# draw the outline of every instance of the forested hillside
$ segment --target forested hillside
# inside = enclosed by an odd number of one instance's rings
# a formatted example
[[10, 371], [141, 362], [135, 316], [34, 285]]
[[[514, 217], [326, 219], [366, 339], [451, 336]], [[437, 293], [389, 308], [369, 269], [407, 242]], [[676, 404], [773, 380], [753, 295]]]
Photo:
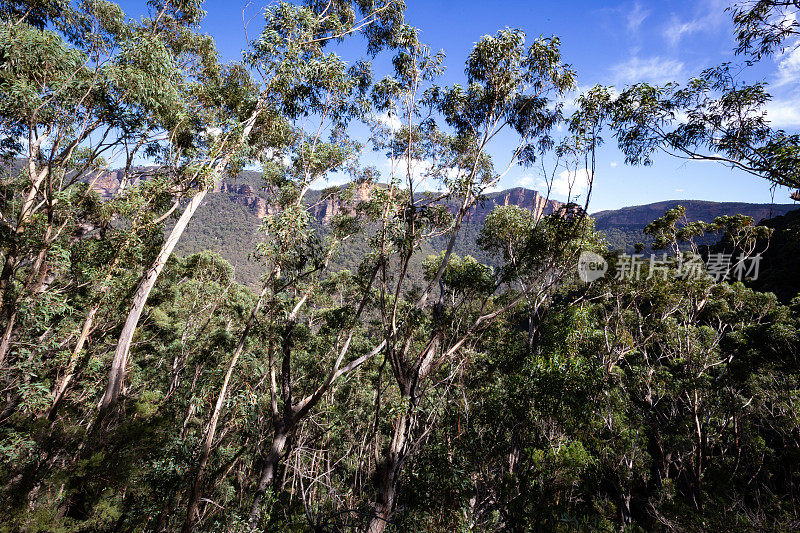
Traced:
[[[258, 237], [258, 228], [264, 215], [271, 204], [271, 200], [263, 190], [262, 178], [259, 173], [244, 171], [234, 180], [225, 180], [200, 208], [176, 251], [182, 255], [208, 250], [217, 252], [235, 267], [237, 281], [252, 287], [257, 284], [261, 268], [251, 254]], [[644, 244], [646, 252], [651, 253], [652, 238], [644, 233], [645, 227], [668, 210], [680, 205], [686, 207], [687, 222], [711, 221], [720, 216], [747, 215], [757, 223], [772, 226], [769, 220], [799, 209], [797, 204], [762, 204], [684, 200], [675, 200], [594, 213], [595, 226], [607, 242], [610, 249], [634, 254], [638, 243]], [[497, 206], [516, 205], [537, 215], [551, 214], [563, 204], [547, 199], [537, 192], [525, 189], [514, 189], [488, 193], [480, 204], [475, 206], [465, 222], [453, 250], [460, 255], [470, 255], [496, 267], [497, 262], [477, 245], [477, 235], [487, 215]], [[355, 238], [336, 260], [338, 267], [351, 268], [370, 250], [365, 238]], [[326, 231], [326, 215], [336, 201], [322, 201], [322, 190], [308, 192], [306, 203], [313, 206], [312, 213], [320, 231]], [[438, 253], [446, 247], [446, 239], [434, 239], [417, 256], [423, 258], [431, 253]], [[783, 269], [784, 258], [794, 256], [770, 254], [769, 264], [774, 268]], [[695, 240], [699, 244], [713, 245], [719, 240], [720, 235], [712, 234]]]
[[[719, 216], [742, 214], [750, 217], [758, 224], [800, 208], [799, 204], [756, 204], [741, 202], [715, 202], [691, 200], [674, 200], [639, 206], [626, 207], [616, 210], [593, 213], [597, 229], [603, 233], [612, 248], [632, 253], [637, 243], [650, 244], [648, 237], [643, 233], [645, 227], [668, 210], [680, 205], [686, 207], [686, 217], [688, 222], [710, 221]], [[706, 243], [711, 245], [716, 241]]]
[[[263, 269], [252, 256], [261, 222], [266, 213], [277, 209], [276, 200], [263, 190], [263, 179], [259, 173], [244, 171], [234, 179], [223, 180], [217, 189], [209, 195], [197, 212], [176, 250], [181, 255], [208, 250], [217, 252], [235, 267], [236, 277], [243, 284], [255, 288]], [[519, 188], [511, 190], [487, 193], [470, 209], [453, 250], [460, 255], [472, 255], [490, 263], [492, 259], [477, 246], [477, 235], [487, 215], [497, 206], [513, 205], [528, 210], [537, 217], [552, 214], [564, 205], [554, 200], [548, 200], [536, 191]], [[368, 193], [352, 202], [343, 202], [339, 197], [342, 191], [335, 187], [326, 191], [312, 189], [306, 194], [305, 203], [309, 207], [316, 229], [324, 233], [328, 230], [333, 215], [344, 209], [356, 209], [359, 204], [372, 196]], [[352, 238], [346, 249], [342, 249], [332, 262], [339, 268], [355, 268], [370, 249], [367, 233]], [[425, 256], [445, 250], [447, 244], [446, 237], [434, 237], [416, 253], [417, 264]], [[436, 201], [454, 212], [458, 206], [447, 197]], [[416, 199], [423, 202], [426, 194], [420, 193]]]
[[[271, 200], [262, 190], [261, 176], [253, 172], [243, 172], [234, 180], [224, 181], [217, 192], [210, 194], [198, 211], [177, 249], [178, 254], [183, 255], [208, 250], [217, 252], [235, 267], [237, 280], [253, 288], [257, 283], [262, 268], [251, 255], [262, 218], [271, 204]], [[758, 223], [769, 225], [769, 220], [798, 209], [798, 204], [760, 204], [679, 200], [625, 208], [591, 214], [597, 229], [606, 240], [610, 249], [634, 254], [637, 243], [643, 243], [649, 254], [652, 239], [644, 233], [645, 227], [668, 210], [680, 205], [686, 207], [686, 221], [694, 222], [700, 220], [711, 221], [720, 216], [742, 214], [750, 217]], [[548, 201], [538, 192], [525, 189], [515, 189], [486, 194], [482, 203], [474, 207], [460, 233], [453, 251], [461, 255], [471, 255], [495, 266], [496, 262], [477, 245], [477, 236], [487, 214], [497, 206], [516, 205], [537, 215], [550, 214], [561, 207], [561, 202]], [[356, 238], [335, 262], [341, 268], [352, 268], [369, 249], [368, 243], [362, 238]], [[321, 191], [312, 191], [307, 196], [307, 204], [314, 206], [312, 213], [320, 231], [326, 231], [326, 212], [330, 212], [331, 202], [321, 201]], [[446, 239], [435, 239], [419, 253], [420, 258], [445, 249]], [[719, 235], [712, 234], [705, 238], [698, 238], [696, 243], [712, 245], [719, 240]]]
[[[718, 15], [732, 19], [741, 66], [724, 63], [660, 86], [637, 81], [620, 88], [582, 83], [558, 39], [509, 28], [475, 38], [461, 66], [426, 44], [402, 2], [347, 0], [280, 2], [259, 5], [239, 60], [226, 62], [214, 36], [201, 31], [205, 13], [200, 0], [150, 0], [132, 16], [106, 0], [0, 0], [0, 532], [208, 532], [794, 531], [800, 521], [800, 299], [796, 261], [800, 239], [798, 212], [771, 205], [778, 216], [758, 225], [766, 207], [753, 204], [666, 203], [589, 216], [602, 144], [623, 154], [627, 165], [654, 165], [663, 156], [721, 163], [782, 194], [800, 190], [800, 136], [772, 126], [764, 109], [772, 99], [766, 82], [745, 83], [747, 71], [782, 55], [800, 33], [795, 4], [745, 1]], [[653, 256], [622, 255], [611, 229], [636, 225]], [[563, 203], [520, 186], [497, 192], [521, 168], [540, 178], [543, 191], [562, 191]], [[317, 190], [317, 184], [344, 176], [346, 185]]]

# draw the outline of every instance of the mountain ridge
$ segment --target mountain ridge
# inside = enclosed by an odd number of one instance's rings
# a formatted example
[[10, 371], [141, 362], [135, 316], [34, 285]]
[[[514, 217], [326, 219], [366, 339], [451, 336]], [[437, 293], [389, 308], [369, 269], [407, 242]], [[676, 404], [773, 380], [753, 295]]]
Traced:
[[[254, 171], [244, 171], [233, 177], [226, 177], [218, 182], [200, 207], [177, 248], [177, 253], [184, 254], [210, 249], [218, 252], [235, 266], [243, 282], [253, 285], [258, 281], [259, 266], [248, 256], [260, 238], [258, 231], [262, 218], [277, 211], [277, 207], [263, 187], [261, 173]], [[611, 248], [631, 252], [636, 243], [649, 241], [642, 231], [646, 225], [677, 205], [684, 205], [688, 221], [710, 221], [721, 215], [743, 214], [752, 217], [756, 223], [786, 214], [800, 208], [800, 204], [775, 204], [739, 202], [722, 202], [683, 199], [679, 200], [667, 200], [592, 213], [597, 229], [603, 232]], [[558, 211], [564, 204], [546, 197], [532, 189], [514, 187], [486, 194], [465, 220], [464, 237], [459, 239], [458, 253], [478, 256], [482, 254], [473, 241], [487, 215], [495, 208], [502, 205], [517, 205], [541, 216]], [[353, 211], [358, 203], [369, 198], [370, 191], [362, 187], [355, 192], [353, 200], [346, 200], [336, 195], [326, 195], [326, 189], [313, 189], [308, 192], [307, 204], [316, 222], [323, 225], [338, 213]], [[120, 171], [110, 171], [102, 175], [92, 176], [93, 186], [105, 199], [118, 192]], [[145, 177], [148, 169], [144, 166], [139, 174]], [[423, 252], [437, 252], [434, 242], [431, 249]], [[431, 193], [419, 193], [421, 198]], [[359, 253], [368, 251], [359, 247]]]
[[719, 202], [704, 200], [679, 199], [681, 200], [665, 200], [641, 205], [627, 206], [617, 209], [599, 211], [589, 214], [597, 221], [606, 224], [633, 224], [648, 223], [641, 216], [657, 213], [661, 216], [666, 210], [671, 209], [678, 205], [682, 205], [687, 208], [687, 220], [692, 221], [702, 220], [709, 221], [717, 216], [729, 214], [736, 209], [742, 209], [757, 222], [784, 214], [789, 211], [800, 208], [800, 204], [753, 203], [747, 202]]
[[745, 202], [716, 202], [705, 200], [667, 200], [652, 203], [625, 207], [615, 210], [603, 210], [590, 215], [595, 219], [596, 229], [603, 232], [611, 248], [628, 252], [633, 251], [637, 242], [648, 244], [649, 238], [643, 232], [645, 226], [657, 218], [663, 216], [666, 211], [680, 205], [686, 208], [686, 217], [688, 222], [701, 221], [709, 222], [718, 216], [740, 214], [752, 217], [756, 224], [784, 215], [800, 208], [800, 204], [749, 203]]

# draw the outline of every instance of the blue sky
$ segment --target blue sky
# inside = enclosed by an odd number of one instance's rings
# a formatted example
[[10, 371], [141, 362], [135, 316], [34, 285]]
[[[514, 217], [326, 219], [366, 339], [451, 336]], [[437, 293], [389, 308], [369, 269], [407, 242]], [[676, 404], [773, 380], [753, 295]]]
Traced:
[[[588, 88], [597, 83], [621, 87], [637, 81], [659, 82], [684, 80], [705, 68], [726, 61], [742, 61], [732, 56], [735, 45], [729, 14], [724, 11], [730, 2], [715, 0], [681, 1], [627, 1], [606, 3], [582, 0], [563, 0], [559, 2], [446, 0], [423, 1], [407, 0], [407, 20], [421, 30], [423, 41], [446, 52], [448, 69], [442, 83], [462, 82], [464, 61], [474, 42], [505, 27], [521, 28], [531, 39], [539, 35], [555, 35], [561, 38], [563, 58], [577, 70], [579, 87]], [[608, 139], [598, 158], [590, 212], [671, 199], [696, 199], [726, 201], [771, 202], [773, 197], [769, 182], [713, 163], [689, 162], [665, 156], [657, 157], [653, 167], [630, 167], [625, 164], [612, 139]], [[748, 74], [747, 81], [767, 81], [774, 98], [768, 114], [775, 125], [788, 130], [800, 129], [800, 51], [765, 60]], [[243, 13], [246, 3], [229, 0], [210, 0], [203, 5], [208, 14], [202, 29], [214, 37], [224, 58], [239, 59], [246, 40], [243, 28]], [[517, 167], [499, 183], [501, 188], [520, 186], [537, 188], [539, 181], [529, 170]], [[126, 2], [122, 5], [130, 15], [137, 16], [144, 8], [144, 2]], [[774, 190], [775, 203], [790, 203], [787, 189]], [[246, 9], [246, 18], [253, 17], [264, 4], [253, 2]], [[249, 28], [251, 39], [257, 32], [257, 17]]]

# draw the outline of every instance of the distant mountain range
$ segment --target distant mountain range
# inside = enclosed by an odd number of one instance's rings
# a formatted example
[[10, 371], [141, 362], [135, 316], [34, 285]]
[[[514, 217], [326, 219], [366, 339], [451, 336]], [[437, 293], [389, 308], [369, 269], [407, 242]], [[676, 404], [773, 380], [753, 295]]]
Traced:
[[734, 214], [744, 214], [753, 218], [758, 221], [782, 215], [789, 211], [800, 208], [800, 204], [762, 204], [739, 202], [718, 202], [695, 200], [670, 200], [637, 206], [625, 207], [615, 210], [606, 210], [591, 214], [599, 227], [628, 226], [643, 226], [662, 215], [668, 210], [680, 205], [686, 207], [687, 217], [692, 221], [702, 220], [709, 221], [719, 216]]
[[648, 240], [642, 231], [647, 224], [660, 217], [668, 210], [680, 205], [686, 207], [686, 217], [690, 222], [697, 221], [709, 222], [718, 216], [740, 214], [752, 217], [756, 223], [786, 214], [800, 208], [800, 203], [788, 204], [775, 204], [732, 202], [716, 202], [696, 200], [672, 200], [593, 213], [592, 217], [596, 220], [596, 228], [604, 233], [611, 247], [628, 252], [632, 251], [636, 243], [641, 242], [647, 244]]
[[[235, 266], [239, 280], [251, 286], [257, 282], [262, 267], [248, 257], [259, 239], [258, 228], [263, 217], [276, 211], [276, 207], [263, 189], [260, 172], [245, 171], [233, 178], [227, 178], [221, 181], [199, 209], [178, 246], [177, 253], [185, 254], [210, 249], [218, 252]], [[611, 248], [631, 252], [637, 242], [648, 243], [642, 231], [646, 225], [677, 205], [685, 206], [689, 221], [710, 221], [721, 215], [745, 214], [759, 222], [781, 216], [800, 208], [800, 203], [788, 204], [774, 204], [688, 200], [672, 200], [597, 212], [591, 215], [596, 221], [596, 228], [604, 233]], [[487, 215], [497, 206], [516, 205], [529, 210], [537, 216], [547, 215], [559, 210], [564, 203], [549, 199], [534, 190], [517, 187], [486, 195], [483, 201], [472, 210], [457, 243], [457, 253], [474, 255], [479, 258], [483, 255], [475, 244], [475, 238]], [[351, 211], [360, 202], [369, 198], [371, 191], [369, 187], [361, 187], [350, 201], [345, 201], [317, 190], [308, 191], [307, 204], [318, 224], [325, 225], [336, 213]], [[109, 198], [118, 193], [122, 174], [119, 170], [90, 175], [89, 179], [102, 197]], [[421, 254], [438, 252], [445, 245], [445, 239], [429, 243]], [[351, 246], [353, 256], [358, 257], [367, 252], [367, 243], [353, 242]], [[145, 179], [149, 169], [141, 167], [139, 174]], [[351, 262], [345, 257], [344, 264]]]
[[[242, 282], [253, 285], [257, 282], [261, 267], [248, 257], [259, 239], [258, 230], [260, 219], [275, 211], [276, 207], [262, 187], [260, 173], [244, 171], [234, 179], [228, 178], [221, 181], [199, 209], [178, 247], [178, 252], [184, 254], [209, 249], [219, 252], [236, 267], [237, 275]], [[598, 230], [602, 231], [612, 248], [631, 252], [638, 241], [647, 244], [648, 240], [642, 231], [646, 225], [677, 205], [685, 206], [689, 221], [710, 221], [721, 215], [743, 214], [751, 217], [758, 222], [780, 216], [799, 208], [800, 204], [761, 204], [738, 202], [717, 202], [693, 200], [673, 200], [592, 213]], [[457, 245], [457, 252], [482, 257], [475, 244], [475, 238], [487, 215], [497, 206], [516, 205], [529, 210], [538, 216], [550, 214], [559, 210], [564, 203], [546, 198], [537, 191], [518, 187], [488, 194], [483, 201], [472, 210]], [[363, 187], [357, 191], [352, 200], [346, 202], [334, 196], [324, 195], [322, 191], [312, 190], [307, 194], [307, 204], [318, 224], [323, 225], [338, 213], [350, 211], [360, 202], [369, 198], [371, 190]], [[95, 177], [94, 186], [103, 197], [111, 197], [119, 188], [119, 174], [113, 171]], [[366, 243], [352, 243], [351, 247], [357, 248], [354, 257], [367, 252]], [[430, 249], [421, 253], [435, 253], [438, 246], [445, 246], [443, 242], [433, 242]]]

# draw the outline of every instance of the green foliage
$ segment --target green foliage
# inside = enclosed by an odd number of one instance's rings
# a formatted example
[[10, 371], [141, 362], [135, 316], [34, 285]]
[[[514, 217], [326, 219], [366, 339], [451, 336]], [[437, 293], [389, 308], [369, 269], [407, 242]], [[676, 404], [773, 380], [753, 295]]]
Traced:
[[[574, 71], [562, 60], [558, 38], [539, 38], [526, 46], [523, 31], [507, 29], [479, 39], [466, 61], [464, 86], [438, 87], [445, 54], [432, 52], [403, 20], [401, 3], [354, 1], [275, 3], [264, 10], [264, 28], [239, 64], [219, 65], [211, 39], [195, 33], [204, 13], [200, 1], [152, 1], [142, 20], [129, 20], [117, 5], [103, 1], [73, 3], [43, 0], [0, 5], [0, 146], [13, 160], [3, 167], [0, 188], [0, 378], [0, 529], [7, 531], [343, 531], [365, 530], [512, 531], [791, 530], [796, 521], [800, 423], [800, 308], [792, 263], [800, 238], [795, 214], [760, 227], [743, 214], [689, 222], [681, 205], [644, 228], [654, 248], [693, 249], [712, 233], [721, 237], [716, 249], [754, 255], [771, 242], [784, 257], [783, 271], [745, 284], [703, 276], [659, 276], [579, 282], [575, 265], [584, 250], [615, 260], [585, 209], [570, 203], [541, 218], [517, 206], [498, 206], [480, 226], [468, 218], [504, 172], [487, 153], [490, 141], [502, 130], [517, 141], [509, 163], [588, 164], [609, 123], [631, 162], [648, 163], [655, 149], [704, 150], [779, 184], [796, 184], [796, 138], [772, 130], [753, 112], [769, 99], [762, 85], [737, 86], [727, 65], [706, 71], [684, 87], [635, 85], [616, 97], [600, 86], [579, 97], [576, 113], [565, 119], [560, 101], [575, 85]], [[121, 330], [182, 200], [214, 186], [221, 191], [209, 197], [155, 284], [133, 337], [118, 405], [99, 417], [97, 407]], [[743, 51], [769, 54], [787, 35], [762, 26], [775, 4], [760, 2], [733, 10]], [[375, 82], [368, 61], [344, 62], [335, 46], [350, 34], [362, 34], [367, 55], [391, 48], [391, 74]], [[101, 196], [95, 188], [112, 147], [129, 157], [115, 179], [120, 189]], [[360, 153], [369, 144], [396, 163], [384, 185], [378, 170], [361, 166]], [[311, 185], [334, 174], [351, 176], [351, 185], [312, 191]], [[140, 149], [158, 166], [138, 169], [132, 164]], [[376, 111], [401, 119], [396, 129], [373, 116]], [[419, 193], [423, 180], [433, 181], [438, 192]], [[241, 171], [257, 160], [260, 173]], [[419, 174], [410, 162], [429, 162]], [[233, 190], [234, 174], [247, 192]]]

